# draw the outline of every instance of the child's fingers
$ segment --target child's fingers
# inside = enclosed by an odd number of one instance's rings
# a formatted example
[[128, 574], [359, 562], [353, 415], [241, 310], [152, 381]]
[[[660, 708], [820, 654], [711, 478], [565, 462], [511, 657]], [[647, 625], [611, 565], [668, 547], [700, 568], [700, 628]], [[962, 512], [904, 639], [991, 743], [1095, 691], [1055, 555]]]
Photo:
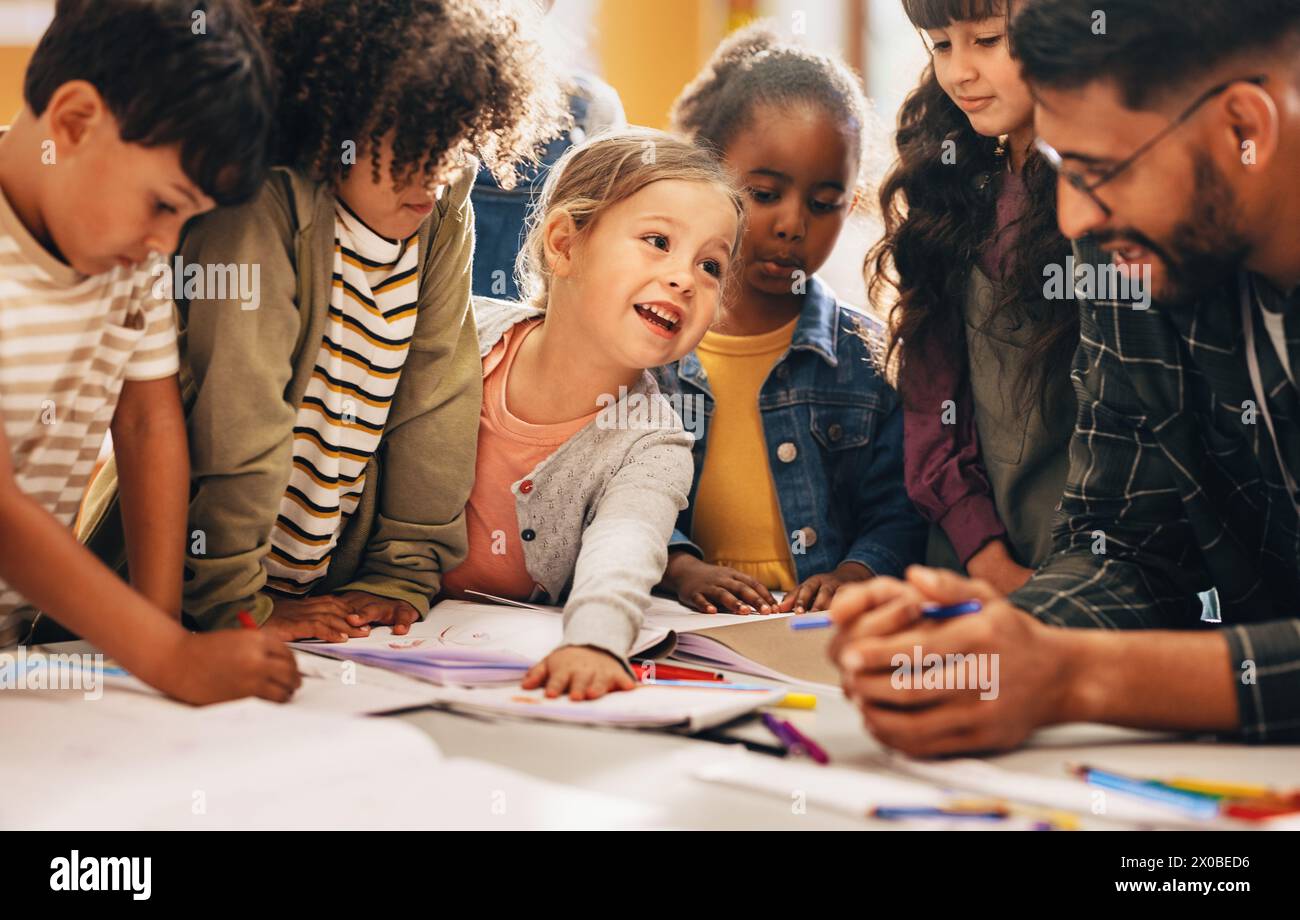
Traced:
[[254, 692], [257, 697], [276, 703], [287, 703], [293, 695], [293, 690], [281, 684], [267, 678], [258, 685]]
[[302, 678], [295, 661], [290, 657], [287, 661], [281, 658], [268, 656], [266, 667], [266, 675], [273, 681], [284, 685], [291, 690], [296, 690], [301, 684]]
[[796, 600], [796, 612], [802, 608], [802, 612], [811, 612], [814, 608], [816, 597], [828, 580], [825, 576], [818, 575], [811, 578], [801, 587], [799, 596]]
[[339, 597], [332, 595], [321, 595], [301, 599], [297, 604], [298, 610], [304, 613], [314, 613], [331, 614], [345, 616], [355, 609]]
[[370, 629], [369, 625], [354, 626], [347, 622], [346, 618], [341, 615], [325, 615], [326, 622], [333, 628], [336, 628], [343, 632], [347, 638], [361, 638], [369, 635]]
[[545, 661], [542, 661], [532, 667], [526, 674], [521, 684], [522, 689], [534, 689], [539, 686], [545, 681], [548, 671]]
[[340, 617], [322, 614], [298, 620], [294, 638], [314, 638], [329, 642], [345, 642], [349, 637], [349, 632], [354, 629]]
[[593, 677], [589, 672], [579, 671], [572, 676], [569, 687], [569, 695], [571, 700], [577, 701], [581, 701], [587, 698], [587, 693], [593, 682]]
[[625, 672], [621, 670], [615, 679], [614, 684], [616, 689], [620, 691], [632, 691], [637, 685], [637, 681]]
[[728, 588], [754, 610], [759, 610], [765, 601], [753, 586], [758, 583], [742, 575], [733, 578], [726, 584]]
[[395, 621], [392, 628], [395, 635], [403, 635], [407, 633], [412, 625], [419, 619], [419, 612], [408, 604], [403, 604], [396, 610]]
[[835, 587], [829, 583], [824, 583], [817, 591], [816, 596], [809, 609], [813, 611], [825, 610], [829, 608], [835, 593]]
[[777, 603], [775, 598], [767, 587], [762, 582], [751, 576], [742, 573], [738, 573], [743, 581], [747, 583], [753, 590], [757, 597], [759, 607], [765, 604], [771, 607], [775, 607]]
[[690, 602], [698, 611], [709, 614], [717, 614], [717, 607], [708, 601], [702, 592], [696, 592], [690, 597]]
[[545, 695], [549, 698], [555, 698], [564, 693], [570, 682], [571, 672], [551, 669], [545, 688]]
[[728, 590], [720, 586], [715, 585], [706, 590], [721, 609], [734, 613], [745, 613], [748, 611], [740, 609], [745, 605]]
[[585, 689], [585, 699], [590, 700], [594, 700], [602, 697], [609, 692], [611, 684], [610, 678], [605, 675], [594, 675], [590, 680]]
[[270, 671], [263, 677], [263, 686], [269, 685], [280, 688], [284, 693], [286, 699], [292, 696], [298, 688], [299, 684], [297, 678], [293, 675], [279, 674]]

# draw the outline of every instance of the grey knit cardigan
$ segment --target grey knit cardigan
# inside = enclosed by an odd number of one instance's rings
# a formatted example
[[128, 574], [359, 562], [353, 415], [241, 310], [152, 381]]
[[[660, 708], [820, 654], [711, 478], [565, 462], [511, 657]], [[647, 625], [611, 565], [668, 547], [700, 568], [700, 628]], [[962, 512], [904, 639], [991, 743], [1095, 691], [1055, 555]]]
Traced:
[[[599, 647], [625, 660], [641, 626], [652, 588], [661, 580], [667, 563], [667, 547], [679, 512], [686, 507], [693, 476], [692, 436], [685, 431], [680, 418], [648, 372], [624, 394], [613, 394], [600, 414], [512, 486], [526, 567], [535, 584], [532, 603], [563, 603], [563, 644]], [[515, 324], [543, 314], [540, 309], [520, 303], [475, 297], [474, 304], [481, 356], [485, 356]]]

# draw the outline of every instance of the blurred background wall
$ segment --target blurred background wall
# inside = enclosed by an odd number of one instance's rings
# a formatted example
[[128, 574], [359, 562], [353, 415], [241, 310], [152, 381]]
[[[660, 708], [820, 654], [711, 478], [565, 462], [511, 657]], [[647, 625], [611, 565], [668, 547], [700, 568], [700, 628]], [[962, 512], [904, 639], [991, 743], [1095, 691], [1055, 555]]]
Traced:
[[[904, 17], [899, 0], [557, 0], [549, 15], [549, 40], [557, 56], [600, 75], [620, 93], [630, 122], [657, 127], [666, 127], [668, 109], [676, 95], [705, 62], [718, 42], [731, 30], [756, 18], [773, 17], [778, 27], [809, 47], [841, 55], [862, 77], [867, 94], [875, 105], [875, 124], [868, 127], [869, 158], [874, 165], [868, 181], [879, 178], [892, 156], [891, 132], [898, 108], [928, 59], [920, 39]], [[7, 121], [22, 105], [22, 76], [32, 49], [53, 14], [53, 0], [0, 0], [0, 121]], [[873, 215], [868, 212], [849, 224], [822, 275], [849, 303], [866, 306], [861, 271], [864, 252], [880, 233]]]

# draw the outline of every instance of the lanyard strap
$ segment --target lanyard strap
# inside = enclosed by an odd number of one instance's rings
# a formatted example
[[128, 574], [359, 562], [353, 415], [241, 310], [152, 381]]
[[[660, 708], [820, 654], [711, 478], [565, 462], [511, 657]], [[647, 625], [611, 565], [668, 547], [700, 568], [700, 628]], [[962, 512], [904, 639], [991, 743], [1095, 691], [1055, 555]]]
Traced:
[[1240, 298], [1248, 368], [1253, 390], [1273, 444], [1275, 454], [1290, 500], [1297, 515], [1300, 516], [1300, 491], [1282, 454], [1264, 390], [1255, 339], [1253, 310], [1256, 298], [1252, 285], [1246, 273], [1242, 272], [1239, 277]]

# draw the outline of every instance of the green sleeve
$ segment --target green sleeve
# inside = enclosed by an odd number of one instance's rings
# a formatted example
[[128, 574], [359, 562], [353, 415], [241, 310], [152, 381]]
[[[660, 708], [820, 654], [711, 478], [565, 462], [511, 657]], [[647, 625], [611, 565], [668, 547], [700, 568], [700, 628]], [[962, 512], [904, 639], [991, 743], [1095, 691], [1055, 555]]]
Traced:
[[471, 175], [451, 188], [439, 206], [442, 218], [422, 260], [418, 319], [411, 347], [403, 369], [380, 450], [378, 509], [356, 577], [337, 591], [356, 590], [407, 601], [423, 616], [440, 588], [443, 574], [464, 560], [468, 550], [464, 511], [474, 480], [478, 426], [482, 389], [482, 367], [470, 298], [474, 223], [469, 197]]
[[261, 298], [255, 310], [237, 300], [195, 299], [182, 305], [186, 320], [183, 377], [189, 402], [188, 422], [192, 472], [184, 608], [205, 630], [237, 626], [237, 612], [245, 608], [259, 624], [270, 617], [272, 602], [262, 591], [266, 579], [263, 563], [280, 502], [290, 474], [296, 407], [285, 401], [301, 319], [297, 305], [294, 234], [283, 184], [271, 179], [254, 201], [240, 207], [219, 209], [203, 217], [189, 229], [180, 251], [185, 264], [258, 265]]

